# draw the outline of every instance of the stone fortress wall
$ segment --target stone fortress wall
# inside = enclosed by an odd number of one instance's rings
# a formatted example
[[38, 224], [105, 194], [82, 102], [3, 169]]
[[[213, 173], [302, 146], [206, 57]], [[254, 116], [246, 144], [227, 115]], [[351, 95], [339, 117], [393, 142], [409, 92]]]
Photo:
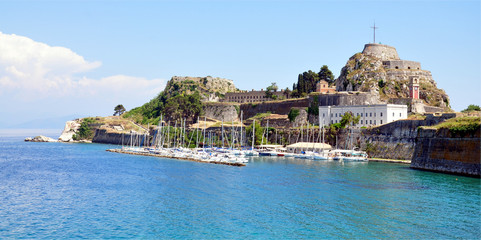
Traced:
[[[225, 94], [225, 98], [221, 101], [224, 102], [228, 102], [245, 103], [258, 102], [262, 102], [272, 100], [267, 98], [266, 97], [266, 92], [262, 89], [259, 91], [254, 91], [256, 90], [249, 91], [233, 92], [229, 92]], [[285, 94], [284, 90], [279, 90], [281, 91], [277, 91], [273, 92], [273, 95], [277, 96], [278, 98], [283, 97], [287, 97]]]
[[386, 69], [406, 69], [421, 70], [421, 65], [419, 62], [403, 60], [400, 59], [396, 49], [391, 46], [379, 44], [374, 44], [365, 44], [365, 46], [362, 53], [366, 55], [372, 56], [378, 58], [382, 60], [383, 67]]
[[365, 44], [364, 48], [362, 53], [366, 55], [372, 56], [378, 58], [379, 58], [384, 61], [391, 60], [400, 60], [399, 56], [395, 48], [387, 45], [377, 44], [372, 43], [370, 44]]
[[384, 68], [389, 69], [412, 69], [419, 70], [421, 69], [421, 65], [419, 62], [403, 60], [390, 60], [388, 61], [383, 61], [383, 64]]

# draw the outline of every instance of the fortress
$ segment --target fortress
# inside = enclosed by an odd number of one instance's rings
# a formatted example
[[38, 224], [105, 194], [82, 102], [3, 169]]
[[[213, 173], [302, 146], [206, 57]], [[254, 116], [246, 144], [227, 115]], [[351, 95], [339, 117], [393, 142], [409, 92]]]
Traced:
[[395, 48], [391, 46], [379, 44], [374, 44], [366, 44], [362, 53], [366, 55], [380, 59], [385, 69], [405, 69], [421, 70], [421, 65], [419, 62], [403, 60], [400, 59], [397, 52]]

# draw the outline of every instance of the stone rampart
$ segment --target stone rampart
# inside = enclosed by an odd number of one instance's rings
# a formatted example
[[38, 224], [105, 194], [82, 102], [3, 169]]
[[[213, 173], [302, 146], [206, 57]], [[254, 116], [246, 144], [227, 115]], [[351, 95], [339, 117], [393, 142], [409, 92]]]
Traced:
[[291, 99], [280, 101], [271, 101], [259, 103], [246, 103], [240, 105], [240, 110], [243, 111], [244, 119], [247, 119], [254, 116], [258, 113], [264, 113], [269, 112], [277, 114], [286, 115], [290, 112], [291, 108], [298, 107], [305, 108], [309, 106], [309, 98], [301, 98], [299, 99]]
[[403, 60], [391, 60], [387, 61], [383, 61], [383, 66], [387, 69], [413, 69], [419, 70], [421, 69], [421, 65], [419, 62]]
[[397, 159], [410, 160], [413, 158], [416, 145], [416, 139], [418, 135], [418, 127], [423, 126], [432, 126], [442, 122], [447, 119], [456, 117], [457, 113], [446, 113], [442, 114], [427, 114], [425, 120], [400, 120], [387, 124], [381, 125], [377, 127], [362, 130], [360, 142], [363, 149], [368, 149], [369, 156], [375, 158]]
[[470, 176], [479, 177], [481, 176], [480, 171], [481, 148], [480, 143], [480, 128], [475, 132], [464, 137], [459, 135], [455, 136], [447, 129], [442, 129], [438, 130], [434, 129], [419, 129], [417, 138], [417, 142], [411, 163], [411, 168], [433, 171], [466, 175]]
[[[106, 129], [96, 129], [94, 136], [92, 140], [93, 143], [100, 143], [107, 144], [122, 145], [129, 146], [131, 143], [131, 139], [134, 144], [138, 144], [139, 141], [142, 142], [143, 136], [138, 134], [132, 133], [122, 133], [110, 131]], [[143, 141], [147, 141], [149, 140], [145, 140]]]
[[364, 48], [362, 53], [366, 55], [372, 56], [378, 58], [382, 60], [398, 60], [400, 59], [396, 50], [394, 47], [386, 45], [378, 44], [370, 43], [372, 44], [365, 44]]
[[370, 93], [366, 92], [340, 92], [342, 93], [328, 94], [324, 94], [310, 95], [310, 103], [317, 97], [319, 102], [319, 106], [337, 106], [360, 105], [367, 105], [382, 104], [378, 97]]

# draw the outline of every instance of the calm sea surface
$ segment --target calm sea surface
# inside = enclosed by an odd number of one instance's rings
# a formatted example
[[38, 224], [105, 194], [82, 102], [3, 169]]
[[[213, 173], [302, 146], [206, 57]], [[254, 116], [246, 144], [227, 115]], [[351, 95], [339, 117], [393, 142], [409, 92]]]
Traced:
[[157, 238], [180, 239], [285, 239], [353, 238], [368, 239], [374, 238], [411, 239], [477, 239], [481, 238], [480, 179], [411, 170], [406, 165], [383, 163], [347, 163], [301, 160], [288, 160], [280, 158], [255, 158], [244, 168], [149, 157], [116, 154], [104, 151], [114, 146], [95, 144], [30, 143], [23, 142], [24, 137], [0, 135], [0, 238], [41, 238], [54, 239], [77, 238], [133, 238], [150, 239]]

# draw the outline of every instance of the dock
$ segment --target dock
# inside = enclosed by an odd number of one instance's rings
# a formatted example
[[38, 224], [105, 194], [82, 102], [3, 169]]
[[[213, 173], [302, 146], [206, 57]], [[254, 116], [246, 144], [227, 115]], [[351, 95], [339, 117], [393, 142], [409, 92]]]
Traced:
[[186, 158], [171, 156], [162, 155], [158, 154], [142, 152], [137, 152], [127, 151], [120, 149], [107, 149], [106, 151], [110, 152], [127, 154], [136, 155], [147, 156], [165, 158], [183, 160], [197, 162], [206, 163], [219, 164], [239, 167], [246, 166], [246, 164], [242, 163], [223, 162], [219, 161], [203, 161], [198, 159], [192, 158]]
[[373, 158], [369, 158], [368, 161], [371, 162], [383, 162], [394, 163], [411, 164], [411, 160], [406, 160], [390, 159]]

